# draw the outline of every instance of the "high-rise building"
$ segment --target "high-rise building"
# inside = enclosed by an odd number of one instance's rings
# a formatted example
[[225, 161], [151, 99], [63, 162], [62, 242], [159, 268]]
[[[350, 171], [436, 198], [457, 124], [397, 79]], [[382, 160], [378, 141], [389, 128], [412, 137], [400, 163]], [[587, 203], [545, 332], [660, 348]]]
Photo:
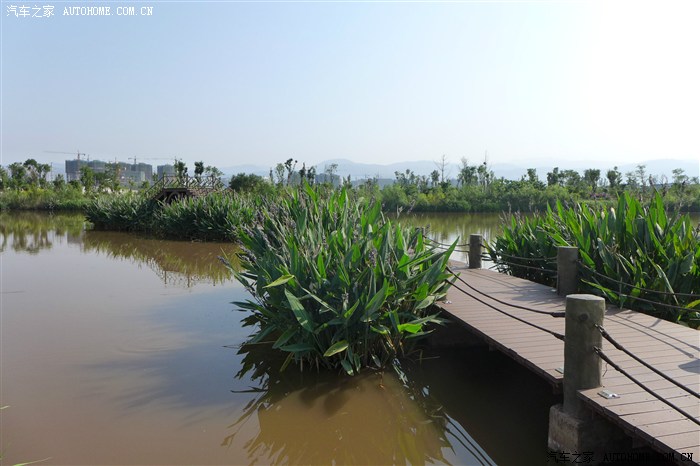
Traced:
[[[153, 171], [153, 167], [149, 164], [142, 163], [134, 164], [119, 162], [118, 166], [120, 185], [127, 186], [132, 182], [136, 184], [151, 180]], [[89, 167], [95, 173], [105, 173], [111, 164], [107, 162], [96, 160], [89, 161], [74, 159], [74, 160], [65, 160], [66, 181], [80, 180], [80, 171], [82, 167]]]
[[175, 175], [175, 169], [173, 165], [160, 165], [158, 166], [157, 167], [157, 177], [158, 179], [162, 179], [165, 175], [169, 175], [170, 176]]

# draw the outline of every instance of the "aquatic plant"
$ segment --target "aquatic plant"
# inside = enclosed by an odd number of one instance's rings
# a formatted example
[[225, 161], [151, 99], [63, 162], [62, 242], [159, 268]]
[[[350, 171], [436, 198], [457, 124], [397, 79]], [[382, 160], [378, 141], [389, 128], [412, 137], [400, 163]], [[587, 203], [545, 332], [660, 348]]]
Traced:
[[550, 274], [540, 279], [537, 269], [544, 263], [549, 271], [556, 268], [551, 259], [556, 253], [556, 246], [575, 246], [579, 248], [580, 262], [581, 291], [600, 295], [614, 303], [677, 322], [684, 322], [694, 327], [700, 326], [700, 232], [687, 215], [668, 215], [662, 196], [657, 193], [647, 206], [625, 193], [618, 199], [616, 208], [599, 209], [583, 204], [568, 209], [558, 202], [555, 209], [549, 208], [545, 215], [530, 219], [514, 217], [510, 225], [489, 245], [489, 253], [497, 264], [500, 271], [552, 285]]
[[242, 228], [239, 239], [244, 249], [240, 256], [243, 272], [234, 271], [237, 279], [250, 291], [255, 300], [235, 303], [251, 314], [244, 319], [245, 324], [258, 326], [258, 331], [252, 339], [253, 343], [269, 341], [273, 347], [287, 353], [284, 367], [292, 361], [317, 367], [342, 368], [352, 376], [366, 366], [383, 367], [410, 350], [411, 342], [429, 332], [428, 325], [441, 322], [432, 306], [435, 301], [443, 298], [453, 276], [445, 270], [454, 245], [446, 251], [437, 251], [425, 244], [421, 229], [402, 227], [386, 219], [378, 202], [351, 198], [346, 189], [329, 192], [307, 185], [297, 190], [287, 191], [278, 199], [265, 201], [253, 225]]
[[162, 205], [157, 213], [157, 223], [153, 229], [162, 236], [181, 239], [213, 241], [230, 241], [235, 240], [239, 226], [251, 222], [256, 211], [256, 201], [248, 196], [231, 193], [215, 193], [199, 197], [190, 197]]
[[133, 193], [111, 196], [101, 196], [93, 200], [86, 209], [85, 213], [88, 220], [94, 225], [95, 229], [125, 231], [138, 231], [161, 237], [179, 239], [213, 241], [231, 241], [235, 239], [239, 226], [252, 221], [258, 201], [250, 196], [227, 193], [214, 192], [204, 196], [183, 198], [167, 204], [159, 202], [140, 193]]
[[154, 218], [158, 207], [158, 203], [138, 193], [128, 193], [115, 195], [103, 195], [96, 198], [86, 207], [85, 212], [86, 218], [98, 229], [124, 231], [143, 231], [149, 229], [154, 223]]

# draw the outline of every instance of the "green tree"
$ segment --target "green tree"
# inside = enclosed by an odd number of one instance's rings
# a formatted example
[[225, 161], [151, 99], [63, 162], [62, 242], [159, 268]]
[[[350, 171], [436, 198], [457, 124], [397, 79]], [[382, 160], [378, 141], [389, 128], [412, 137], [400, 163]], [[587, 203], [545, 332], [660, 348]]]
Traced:
[[287, 174], [286, 177], [286, 183], [288, 186], [291, 184], [292, 178], [292, 174], [294, 173], [296, 165], [297, 165], [297, 160], [295, 160], [291, 158], [288, 158], [284, 164], [285, 169]]
[[53, 186], [56, 191], [62, 191], [66, 186], [65, 178], [62, 174], [58, 174], [54, 179], [53, 182]]
[[221, 170], [214, 166], [206, 166], [204, 169], [204, 176], [208, 178], [216, 179], [220, 180], [223, 176], [224, 174]]
[[5, 189], [9, 188], [10, 178], [10, 177], [7, 171], [4, 167], [0, 166], [0, 191], [4, 191]]
[[187, 167], [185, 163], [181, 160], [180, 159], [176, 159], [174, 163], [174, 167], [177, 178], [181, 180], [185, 178], [187, 174]]
[[195, 178], [199, 180], [202, 176], [205, 170], [203, 161], [196, 161], [194, 164], [195, 168], [194, 169], [194, 174]]
[[116, 163], [108, 163], [105, 170], [106, 176], [105, 180], [106, 186], [110, 188], [112, 192], [118, 192], [120, 189], [120, 168], [119, 164], [115, 162]]
[[26, 188], [27, 183], [27, 171], [26, 167], [22, 164], [18, 162], [14, 162], [8, 166], [10, 173], [10, 184], [11, 188], [18, 190]]
[[572, 192], [580, 192], [582, 187], [581, 183], [582, 179], [580, 174], [576, 170], [572, 170], [568, 169], [561, 172], [560, 180], [563, 180], [564, 185]]
[[439, 170], [433, 170], [430, 175], [432, 186], [433, 188], [437, 186], [440, 180], [440, 172], [437, 171]]
[[338, 168], [338, 164], [337, 163], [333, 163], [327, 166], [326, 167], [324, 173], [324, 182], [335, 186], [335, 179], [337, 175], [334, 173], [336, 173]]
[[494, 173], [489, 167], [486, 161], [477, 168], [478, 183], [486, 190], [490, 183], [495, 179]]
[[598, 169], [585, 169], [584, 172], [583, 178], [585, 182], [590, 188], [592, 193], [595, 193], [600, 179], [601, 171]]
[[264, 185], [267, 184], [264, 178], [254, 174], [237, 173], [239, 174], [232, 176], [229, 183], [229, 187], [236, 192], [247, 192], [254, 191]]
[[646, 165], [638, 164], [635, 171], [635, 176], [638, 181], [638, 185], [641, 190], [640, 195], [640, 199], [643, 200], [645, 192], [646, 182], [647, 184], [646, 177]]
[[314, 185], [316, 181], [316, 168], [317, 167], [313, 166], [307, 170], [307, 180], [309, 184]]
[[110, 183], [109, 178], [109, 174], [105, 171], [103, 172], [95, 172], [94, 175], [95, 186], [96, 186], [99, 192], [103, 192], [109, 187]]
[[468, 160], [463, 157], [461, 161], [460, 169], [457, 180], [463, 186], [467, 186], [476, 185], [478, 181], [477, 171], [477, 167], [474, 165], [469, 165]]
[[622, 174], [618, 171], [618, 167], [616, 166], [611, 170], [607, 170], [606, 177], [608, 181], [610, 189], [615, 191], [619, 189], [622, 183]]
[[554, 167], [552, 171], [547, 173], [547, 182], [548, 186], [562, 185], [561, 178], [561, 174], [558, 167]]
[[535, 168], [528, 168], [527, 171], [527, 176], [528, 180], [527, 181], [532, 184], [537, 184], [539, 183], [539, 179], [537, 175], [537, 172]]
[[278, 163], [275, 167], [274, 171], [278, 186], [282, 186], [284, 181], [284, 176], [285, 168], [284, 164], [280, 163]]
[[95, 177], [95, 173], [92, 168], [86, 165], [80, 167], [80, 181], [85, 190], [86, 194], [92, 192], [95, 186], [96, 181]]
[[680, 193], [684, 192], [686, 187], [689, 180], [689, 177], [686, 175], [684, 170], [680, 168], [675, 168], [677, 169], [672, 170], [673, 176], [673, 185]]

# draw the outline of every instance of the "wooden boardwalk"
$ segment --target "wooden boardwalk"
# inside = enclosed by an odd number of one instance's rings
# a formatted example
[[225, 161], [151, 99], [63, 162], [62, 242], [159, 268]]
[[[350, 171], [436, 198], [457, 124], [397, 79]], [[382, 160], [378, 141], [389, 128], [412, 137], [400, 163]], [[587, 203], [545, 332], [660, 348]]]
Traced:
[[[564, 342], [552, 335], [502, 314], [487, 304], [551, 331], [564, 335], [564, 319], [515, 308], [495, 301], [486, 295], [504, 302], [545, 311], [564, 311], [565, 300], [549, 287], [485, 269], [466, 269], [452, 265], [452, 269], [483, 295], [474, 291], [459, 281], [455, 284], [475, 297], [471, 297], [454, 287], [448, 292], [447, 301], [439, 305], [474, 333], [482, 337], [488, 344], [515, 359], [546, 379], [556, 388], [561, 387], [564, 362]], [[681, 461], [681, 454], [692, 454], [692, 461], [683, 464], [697, 464], [700, 459], [700, 426], [645, 391], [625, 376], [603, 362], [603, 388], [619, 395], [619, 398], [606, 399], [597, 393], [602, 389], [580, 391], [579, 396], [593, 409], [620, 426], [632, 436], [640, 438], [661, 453], [674, 455], [676, 461]], [[700, 332], [637, 312], [607, 307], [603, 326], [614, 339], [629, 351], [673, 379], [696, 392], [700, 392]], [[696, 398], [664, 379], [603, 340], [603, 352], [615, 363], [672, 403], [700, 420], [700, 404]]]

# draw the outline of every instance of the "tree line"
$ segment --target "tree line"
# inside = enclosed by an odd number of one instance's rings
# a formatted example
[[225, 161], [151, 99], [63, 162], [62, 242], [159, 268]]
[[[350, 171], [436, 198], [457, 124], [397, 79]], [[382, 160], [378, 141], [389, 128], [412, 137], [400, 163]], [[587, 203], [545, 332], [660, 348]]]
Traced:
[[[261, 195], [273, 194], [277, 190], [300, 185], [304, 181], [310, 184], [326, 184], [336, 187], [343, 186], [380, 200], [385, 210], [488, 212], [543, 210], [558, 200], [571, 203], [594, 200], [602, 202], [613, 202], [623, 191], [644, 202], [655, 192], [660, 192], [669, 208], [680, 211], [700, 211], [700, 182], [697, 177], [690, 177], [680, 168], [674, 169], [671, 179], [649, 173], [643, 164], [637, 165], [635, 170], [623, 174], [616, 166], [606, 171], [592, 168], [579, 171], [555, 167], [541, 179], [535, 168], [528, 168], [519, 180], [510, 180], [497, 177], [487, 163], [473, 164], [462, 158], [456, 178], [450, 178], [446, 172], [447, 162], [444, 156], [429, 175], [419, 175], [410, 170], [395, 172], [394, 182], [381, 188], [378, 179], [353, 180], [339, 176], [337, 163], [326, 166], [323, 172], [291, 158], [277, 164], [270, 169], [268, 177], [244, 173], [235, 174], [228, 181], [229, 188], [236, 192], [252, 192]], [[108, 192], [143, 190], [149, 187], [155, 178], [136, 185], [132, 182], [125, 186], [117, 163], [107, 163], [104, 171], [97, 172], [88, 166], [81, 166], [79, 179], [68, 182], [60, 174], [49, 181], [50, 166], [28, 158], [24, 163], [16, 162], [6, 167], [0, 166], [0, 191], [40, 193], [49, 198], [52, 194], [78, 196], [88, 196]], [[194, 178], [210, 177], [223, 178], [223, 173], [217, 168], [200, 161], [194, 163]], [[187, 176], [188, 168], [182, 160], [175, 160], [174, 167], [176, 176]]]

